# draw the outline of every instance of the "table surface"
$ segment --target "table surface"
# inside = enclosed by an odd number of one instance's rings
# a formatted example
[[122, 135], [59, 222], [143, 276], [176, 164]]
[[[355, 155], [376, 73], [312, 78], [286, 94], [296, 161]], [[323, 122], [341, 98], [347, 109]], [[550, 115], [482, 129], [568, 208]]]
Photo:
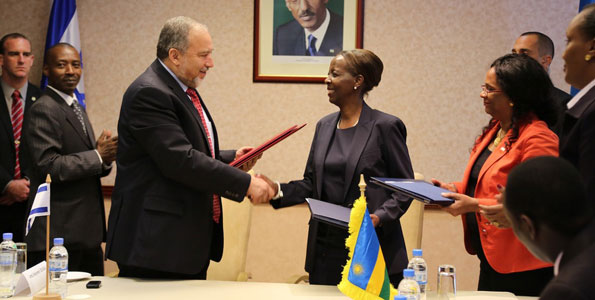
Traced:
[[[102, 286], [98, 289], [87, 289], [85, 286], [88, 280], [77, 281], [69, 283], [67, 299], [124, 299], [128, 300], [141, 299], [254, 299], [262, 300], [275, 299], [299, 299], [322, 300], [349, 299], [340, 292], [336, 286], [328, 286], [297, 284], [250, 282], [215, 281], [207, 280], [150, 280], [126, 278], [94, 277], [90, 280], [101, 280]], [[458, 291], [456, 299], [468, 300], [474, 299], [489, 300], [526, 299], [538, 299], [534, 297], [515, 297], [512, 293], [494, 292], [482, 292]], [[20, 294], [12, 299], [31, 299], [31, 297]], [[434, 292], [429, 292], [427, 299], [435, 299]]]

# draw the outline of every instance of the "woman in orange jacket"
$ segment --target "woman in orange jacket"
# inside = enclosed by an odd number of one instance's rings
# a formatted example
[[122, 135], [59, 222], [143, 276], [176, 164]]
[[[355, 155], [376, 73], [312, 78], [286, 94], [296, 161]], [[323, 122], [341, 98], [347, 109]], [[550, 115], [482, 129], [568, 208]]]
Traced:
[[495, 60], [488, 72], [480, 95], [486, 111], [492, 118], [477, 139], [471, 152], [470, 159], [461, 182], [446, 184], [434, 179], [434, 184], [453, 191], [444, 195], [455, 200], [454, 204], [444, 209], [450, 213], [462, 216], [465, 238], [465, 247], [470, 254], [476, 254], [480, 260], [480, 273], [478, 290], [499, 291], [508, 291], [518, 295], [537, 296], [553, 276], [552, 266], [535, 258], [514, 235], [510, 228], [501, 228], [497, 222], [490, 222], [481, 212], [479, 208], [498, 204], [496, 197], [506, 182], [507, 176], [513, 167], [532, 157], [547, 155], [558, 156], [558, 138], [548, 127], [556, 122], [555, 106], [549, 95], [553, 87], [548, 74], [538, 62], [525, 55], [508, 54]]

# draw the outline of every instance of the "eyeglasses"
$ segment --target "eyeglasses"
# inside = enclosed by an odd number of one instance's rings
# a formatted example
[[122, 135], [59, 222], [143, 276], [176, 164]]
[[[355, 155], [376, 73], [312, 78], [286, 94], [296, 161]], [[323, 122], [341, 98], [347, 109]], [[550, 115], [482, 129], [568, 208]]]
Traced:
[[481, 85], [482, 91], [482, 93], [486, 93], [484, 94], [489, 95], [490, 93], [501, 92], [503, 91], [501, 90], [500, 90], [489, 88], [484, 84], [485, 85]]

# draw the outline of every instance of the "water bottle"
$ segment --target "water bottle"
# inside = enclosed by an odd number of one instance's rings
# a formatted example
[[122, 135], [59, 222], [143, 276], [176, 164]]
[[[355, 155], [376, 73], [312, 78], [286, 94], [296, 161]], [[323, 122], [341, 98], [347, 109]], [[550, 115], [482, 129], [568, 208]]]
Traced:
[[420, 294], [425, 294], [427, 283], [427, 265], [425, 261], [422, 257], [422, 249], [413, 249], [413, 255], [412, 259], [408, 262], [408, 269], [413, 269], [415, 273], [415, 278], [420, 288]]
[[407, 300], [420, 300], [420, 296], [419, 287], [418, 283], [415, 280], [415, 271], [412, 269], [403, 269], [403, 280], [401, 280], [398, 286], [399, 295], [405, 296]]
[[66, 249], [63, 245], [64, 241], [63, 238], [54, 238], [54, 245], [51, 249], [49, 253], [49, 292], [53, 294], [59, 294], [63, 300], [66, 296], [67, 292], [67, 284], [68, 262], [68, 253]]
[[16, 252], [17, 254], [16, 244], [12, 240], [13, 237], [12, 233], [3, 233], [3, 241], [0, 245], [0, 298], [6, 298], [11, 297], [14, 295], [16, 272]]
[[407, 300], [407, 297], [403, 295], [396, 295], [393, 300]]

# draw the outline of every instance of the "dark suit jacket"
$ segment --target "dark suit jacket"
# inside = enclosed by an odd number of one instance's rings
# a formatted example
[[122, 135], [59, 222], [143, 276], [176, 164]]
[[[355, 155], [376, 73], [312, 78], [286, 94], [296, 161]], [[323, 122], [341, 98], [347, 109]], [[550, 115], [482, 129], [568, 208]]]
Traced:
[[595, 222], [588, 227], [579, 234], [580, 238], [575, 237], [564, 250], [562, 258], [559, 267], [559, 273], [544, 289], [540, 296], [540, 300], [557, 300], [561, 299], [570, 300], [582, 300], [593, 299], [593, 290], [594, 278], [593, 271], [595, 267]]
[[[407, 265], [407, 255], [399, 219], [409, 207], [411, 199], [401, 196], [375, 184], [369, 184], [370, 176], [382, 177], [413, 178], [413, 172], [406, 144], [406, 128], [400, 119], [396, 117], [371, 108], [364, 103], [347, 163], [344, 181], [350, 183], [345, 188], [343, 194], [339, 196], [343, 201], [343, 206], [350, 207], [359, 196], [359, 178], [362, 173], [367, 183], [366, 196], [369, 212], [378, 216], [380, 220], [380, 226], [376, 228], [389, 274], [400, 273]], [[273, 207], [278, 208], [303, 203], [306, 197], [320, 199], [322, 194], [322, 180], [324, 164], [326, 154], [334, 135], [339, 117], [339, 111], [325, 117], [317, 123], [315, 135], [311, 147], [303, 179], [280, 185], [285, 197], [271, 201]], [[315, 245], [318, 222], [311, 219], [310, 223], [306, 264], [306, 271], [310, 272], [314, 261]]]
[[[28, 206], [29, 210], [36, 194], [37, 187], [45, 181], [47, 173], [51, 175], [51, 196], [50, 201], [51, 221], [50, 232], [51, 238], [63, 236], [67, 249], [91, 249], [99, 246], [105, 237], [105, 216], [100, 177], [108, 174], [111, 169], [103, 166], [95, 149], [95, 139], [92, 126], [84, 112], [83, 116], [88, 135], [84, 134], [81, 124], [73, 110], [58, 94], [48, 87], [43, 96], [32, 105], [28, 112], [29, 122], [23, 127], [24, 141], [27, 146], [27, 154], [32, 163], [31, 174], [31, 190]], [[37, 217], [25, 240], [30, 251], [41, 251], [45, 249], [46, 219]]]
[[[278, 27], [273, 38], [273, 55], [294, 55], [301, 56], [308, 55], [305, 40], [304, 29], [295, 19]], [[343, 48], [343, 17], [334, 13], [329, 10], [330, 14], [330, 22], [322, 42], [320, 45], [317, 56], [336, 56]]]
[[[218, 225], [213, 220], [213, 193], [237, 201], [242, 201], [250, 183], [250, 175], [227, 164], [236, 156], [234, 151], [219, 151], [217, 132], [213, 122], [214, 147], [217, 160], [212, 158], [207, 138], [198, 113], [185, 92], [159, 61], [155, 60], [151, 66], [131, 84], [124, 95], [118, 126], [119, 140], [117, 160], [117, 174], [108, 226], [107, 257], [121, 264], [180, 274], [195, 274], [200, 272], [209, 264], [209, 259], [220, 261], [223, 248], [222, 217]], [[205, 106], [205, 114], [212, 120]]]
[[571, 109], [567, 110], [564, 116], [562, 128], [560, 135], [560, 156], [568, 160], [578, 169], [587, 188], [587, 195], [591, 200], [595, 201], [595, 87], [584, 95]]
[[[0, 84], [0, 183], [0, 191], [5, 188], [9, 181], [13, 179], [16, 160], [15, 144], [11, 119], [8, 108], [4, 99], [4, 92]], [[0, 232], [13, 232], [15, 241], [19, 242], [23, 240], [26, 209], [26, 201], [8, 206], [0, 206]], [[39, 98], [41, 94], [40, 89], [36, 86], [29, 82], [25, 102], [25, 112], [23, 122], [24, 125], [28, 120], [27, 112], [35, 100]], [[28, 177], [28, 169], [30, 164], [23, 151], [24, 145], [21, 144], [19, 156], [22, 177]]]
[[569, 94], [555, 87], [554, 87], [552, 91], [552, 98], [556, 107], [557, 111], [558, 119], [554, 125], [549, 128], [556, 133], [559, 137], [561, 131], [565, 112], [566, 112], [567, 103], [571, 100], [572, 96]]

